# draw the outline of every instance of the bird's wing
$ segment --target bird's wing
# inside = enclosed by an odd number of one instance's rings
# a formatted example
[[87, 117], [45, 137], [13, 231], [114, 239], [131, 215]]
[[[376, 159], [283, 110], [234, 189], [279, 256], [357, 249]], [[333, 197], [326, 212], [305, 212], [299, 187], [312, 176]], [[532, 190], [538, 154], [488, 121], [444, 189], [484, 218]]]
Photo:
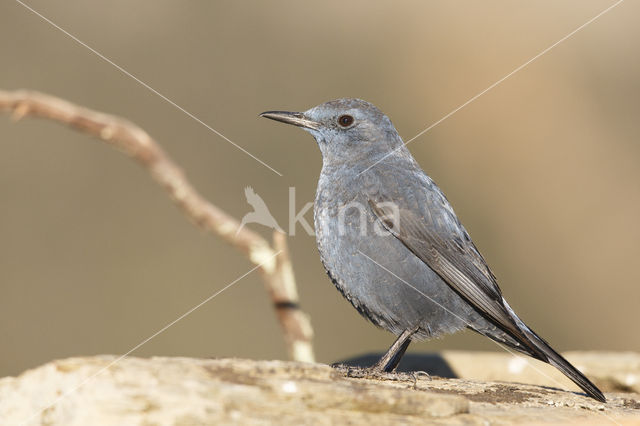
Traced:
[[251, 198], [256, 196], [255, 192], [251, 186], [247, 186], [246, 188], [245, 186], [245, 196], [247, 199], [248, 200]]
[[459, 222], [443, 195], [439, 191], [422, 199], [414, 199], [415, 204], [410, 207], [408, 202], [398, 198], [386, 197], [378, 192], [374, 195], [369, 195], [368, 201], [374, 215], [380, 220], [384, 227], [404, 244], [411, 252], [425, 263], [445, 281], [450, 287], [487, 319], [520, 341], [525, 336], [516, 324], [504, 305], [502, 295], [493, 275], [482, 257]]
[[[523, 323], [513, 312], [503, 298], [495, 280], [486, 263], [459, 222], [445, 198], [437, 188], [431, 188], [429, 192], [414, 196], [408, 202], [402, 197], [384, 197], [379, 192], [367, 198], [372, 211], [386, 229], [402, 242], [413, 254], [419, 258], [443, 279], [451, 288], [471, 305], [486, 319], [514, 339], [517, 344], [514, 346], [501, 339], [496, 340], [506, 344], [533, 357], [552, 364], [566, 375], [592, 397], [603, 402], [607, 401], [601, 391], [585, 376], [548, 345], [545, 341]], [[487, 336], [495, 338], [495, 334], [491, 333]]]
[[256, 211], [266, 205], [265, 204], [264, 202], [258, 194], [254, 191], [252, 187], [249, 186], [245, 188], [245, 196], [248, 204], [252, 206]]

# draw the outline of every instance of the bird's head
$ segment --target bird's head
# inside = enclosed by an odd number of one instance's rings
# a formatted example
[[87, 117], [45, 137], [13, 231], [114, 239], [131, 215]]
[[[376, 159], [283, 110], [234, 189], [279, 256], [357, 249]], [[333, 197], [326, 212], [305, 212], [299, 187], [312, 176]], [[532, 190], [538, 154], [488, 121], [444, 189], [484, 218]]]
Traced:
[[313, 135], [319, 146], [322, 153], [324, 162], [339, 163], [365, 158], [373, 160], [400, 149], [404, 151], [403, 143], [389, 118], [374, 105], [363, 100], [351, 98], [345, 98], [324, 103], [303, 112], [273, 111], [263, 112], [260, 116], [300, 127], [306, 130]]

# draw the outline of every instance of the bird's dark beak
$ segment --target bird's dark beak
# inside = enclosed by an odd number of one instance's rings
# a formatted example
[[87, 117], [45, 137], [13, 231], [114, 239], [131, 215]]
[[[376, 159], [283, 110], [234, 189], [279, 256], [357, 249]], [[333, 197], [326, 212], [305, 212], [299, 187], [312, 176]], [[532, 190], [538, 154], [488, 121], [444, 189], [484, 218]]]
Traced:
[[319, 130], [320, 123], [309, 119], [305, 117], [303, 113], [299, 112], [275, 111], [267, 111], [260, 114], [261, 117], [263, 117], [304, 128], [315, 130]]

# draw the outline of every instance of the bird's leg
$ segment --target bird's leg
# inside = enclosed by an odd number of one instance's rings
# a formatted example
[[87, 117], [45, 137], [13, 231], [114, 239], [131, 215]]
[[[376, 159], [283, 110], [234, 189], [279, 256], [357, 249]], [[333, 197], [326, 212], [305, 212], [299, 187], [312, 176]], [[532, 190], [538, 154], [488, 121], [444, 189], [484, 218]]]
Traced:
[[370, 369], [377, 372], [391, 372], [395, 370], [406, 350], [411, 342], [411, 337], [418, 329], [407, 329], [401, 334], [389, 349], [374, 366]]

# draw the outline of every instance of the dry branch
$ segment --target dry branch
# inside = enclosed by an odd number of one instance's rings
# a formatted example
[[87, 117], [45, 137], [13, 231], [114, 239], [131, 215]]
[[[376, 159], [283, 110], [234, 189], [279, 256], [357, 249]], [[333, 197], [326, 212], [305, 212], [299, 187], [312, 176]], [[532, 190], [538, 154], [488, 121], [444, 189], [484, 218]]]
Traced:
[[308, 316], [299, 309], [296, 288], [285, 235], [278, 231], [274, 231], [273, 246], [261, 236], [245, 227], [241, 227], [238, 221], [202, 197], [189, 182], [182, 171], [161, 148], [156, 141], [138, 126], [122, 118], [81, 107], [59, 98], [31, 91], [0, 92], [0, 111], [11, 113], [13, 119], [17, 120], [27, 116], [45, 118], [65, 124], [99, 138], [129, 155], [147, 169], [155, 181], [166, 190], [172, 199], [196, 225], [221, 237], [245, 255], [253, 264], [258, 265], [268, 293], [273, 303], [282, 328], [290, 357], [295, 361], [315, 362], [311, 341], [313, 333]]

